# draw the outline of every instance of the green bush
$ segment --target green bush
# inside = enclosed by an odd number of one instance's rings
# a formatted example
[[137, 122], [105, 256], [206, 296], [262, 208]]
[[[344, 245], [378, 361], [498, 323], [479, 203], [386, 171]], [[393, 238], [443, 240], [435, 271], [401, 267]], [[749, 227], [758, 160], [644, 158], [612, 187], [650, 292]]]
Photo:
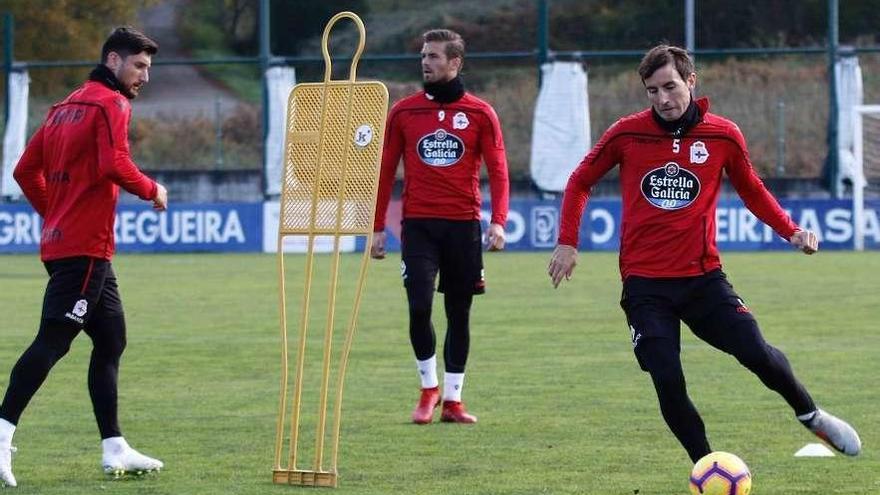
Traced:
[[168, 119], [162, 118], [140, 118], [133, 121], [130, 131], [130, 138], [133, 158], [142, 168], [152, 170], [206, 170], [229, 169], [260, 169], [262, 165], [262, 129], [258, 109], [251, 105], [238, 105], [221, 123], [222, 135], [218, 140], [217, 131], [217, 122], [204, 116]]

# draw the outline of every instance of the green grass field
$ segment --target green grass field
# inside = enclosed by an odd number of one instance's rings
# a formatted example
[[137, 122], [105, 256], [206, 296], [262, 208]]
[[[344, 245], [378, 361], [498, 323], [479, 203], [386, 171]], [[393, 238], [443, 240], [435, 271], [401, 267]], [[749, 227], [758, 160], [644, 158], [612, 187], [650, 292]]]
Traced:
[[[346, 383], [340, 469], [340, 494], [686, 494], [690, 462], [661, 419], [650, 380], [636, 365], [618, 301], [620, 288], [615, 254], [582, 253], [574, 280], [553, 291], [545, 274], [548, 253], [520, 254], [486, 255], [489, 293], [477, 299], [472, 316], [472, 345], [464, 396], [470, 410], [479, 416], [479, 424], [414, 426], [407, 421], [418, 392], [396, 255], [371, 265]], [[82, 334], [67, 357], [58, 364], [22, 419], [14, 443], [20, 448], [13, 465], [21, 494], [287, 494], [310, 489], [271, 485], [280, 368], [277, 266], [273, 255], [119, 255], [114, 262], [127, 311], [128, 343], [120, 377], [120, 412], [123, 431], [134, 447], [165, 460], [165, 471], [139, 479], [111, 481], [100, 472], [100, 446], [85, 384], [90, 342]], [[824, 252], [812, 258], [791, 253], [727, 254], [725, 270], [760, 322], [766, 338], [786, 352], [796, 372], [823, 407], [848, 419], [859, 429], [865, 450], [859, 458], [793, 458], [793, 452], [815, 439], [796, 422], [786, 404], [730, 358], [698, 341], [685, 331], [683, 358], [692, 398], [702, 412], [714, 448], [738, 453], [752, 467], [755, 494], [880, 494], [880, 418], [877, 381], [880, 334], [877, 329], [880, 255]], [[12, 364], [34, 336], [46, 276], [36, 256], [0, 256], [0, 387], [5, 389]], [[302, 256], [287, 256], [289, 291], [301, 284]], [[446, 330], [439, 304], [434, 316], [440, 343]], [[344, 257], [343, 272], [350, 273], [360, 258]]]

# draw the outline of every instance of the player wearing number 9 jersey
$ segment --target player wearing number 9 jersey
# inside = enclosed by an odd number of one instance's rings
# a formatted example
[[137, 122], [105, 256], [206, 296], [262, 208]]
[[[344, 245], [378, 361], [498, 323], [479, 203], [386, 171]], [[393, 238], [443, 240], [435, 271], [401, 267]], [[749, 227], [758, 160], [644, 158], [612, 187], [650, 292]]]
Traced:
[[444, 348], [445, 369], [441, 421], [473, 424], [477, 419], [465, 410], [461, 397], [470, 339], [469, 317], [473, 294], [482, 294], [485, 289], [482, 265], [480, 167], [485, 162], [489, 178], [492, 212], [486, 237], [489, 251], [496, 251], [504, 248], [504, 227], [508, 211], [508, 173], [501, 127], [495, 112], [489, 104], [466, 91], [459, 73], [464, 59], [464, 39], [451, 30], [439, 29], [425, 32], [421, 54], [424, 89], [396, 103], [389, 114], [384, 146], [371, 253], [377, 259], [385, 257], [386, 213], [397, 168], [402, 157], [404, 165], [401, 237], [402, 256], [401, 271], [409, 306], [409, 331], [421, 382], [421, 395], [411, 419], [418, 424], [430, 423], [441, 398], [436, 370], [436, 340], [431, 318], [435, 280], [439, 274], [438, 292], [444, 292], [444, 306], [448, 324]]

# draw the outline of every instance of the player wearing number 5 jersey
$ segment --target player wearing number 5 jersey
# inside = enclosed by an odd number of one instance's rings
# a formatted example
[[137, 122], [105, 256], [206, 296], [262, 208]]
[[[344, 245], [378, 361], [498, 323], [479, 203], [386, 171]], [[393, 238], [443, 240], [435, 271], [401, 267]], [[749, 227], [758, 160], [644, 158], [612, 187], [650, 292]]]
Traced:
[[444, 304], [448, 324], [444, 349], [445, 366], [442, 421], [473, 424], [477, 418], [465, 411], [461, 397], [470, 338], [469, 317], [473, 294], [484, 293], [480, 215], [481, 210], [480, 167], [485, 162], [489, 177], [492, 211], [487, 237], [489, 251], [501, 250], [504, 245], [504, 230], [508, 209], [508, 175], [501, 127], [495, 112], [489, 104], [466, 92], [459, 74], [464, 59], [464, 42], [458, 34], [448, 30], [433, 30], [425, 33], [422, 54], [423, 90], [396, 103], [389, 114], [382, 164], [371, 253], [374, 258], [385, 257], [385, 219], [397, 168], [402, 157], [404, 165], [401, 273], [407, 293], [410, 320], [409, 331], [421, 379], [422, 393], [411, 419], [418, 424], [430, 423], [441, 397], [436, 369], [435, 338], [431, 315], [435, 279], [439, 273], [439, 291], [444, 293]]
[[722, 269], [715, 238], [715, 213], [723, 175], [727, 176], [748, 209], [777, 233], [808, 255], [819, 249], [816, 234], [799, 229], [764, 186], [751, 165], [742, 133], [734, 123], [710, 112], [708, 98], [693, 99], [696, 76], [692, 58], [681, 48], [660, 45], [647, 52], [638, 69], [652, 107], [621, 119], [610, 128], [571, 175], [564, 194], [559, 239], [548, 268], [554, 287], [571, 276], [576, 263], [579, 226], [592, 186], [614, 166], [619, 166], [622, 201], [620, 264], [623, 286], [621, 305], [625, 313], [637, 361], [643, 370], [650, 374], [658, 396], [663, 417], [694, 462], [711, 452], [702, 419], [688, 396], [680, 359], [680, 324], [681, 320], [701, 339], [736, 358], [770, 388], [782, 396], [805, 426], [845, 454], [858, 455], [861, 445], [857, 433], [847, 423], [817, 408], [811, 396], [796, 378], [783, 352], [766, 343], [750, 310], [734, 290]]

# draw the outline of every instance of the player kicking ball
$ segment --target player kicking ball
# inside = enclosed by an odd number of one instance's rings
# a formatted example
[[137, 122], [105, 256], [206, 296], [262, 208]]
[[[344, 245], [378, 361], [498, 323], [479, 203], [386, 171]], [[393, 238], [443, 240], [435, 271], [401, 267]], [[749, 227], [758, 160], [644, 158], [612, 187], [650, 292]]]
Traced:
[[843, 454], [855, 456], [862, 450], [859, 436], [849, 424], [817, 407], [812, 397], [796, 377], [784, 353], [764, 340], [757, 321], [723, 272], [716, 242], [715, 214], [723, 175], [727, 176], [748, 209], [794, 247], [809, 255], [818, 251], [817, 235], [796, 225], [764, 185], [751, 165], [743, 135], [734, 123], [709, 111], [709, 99], [693, 97], [697, 77], [692, 59], [683, 48], [659, 44], [645, 54], [638, 71], [652, 107], [617, 120], [570, 176], [563, 198], [559, 241], [547, 268], [554, 287], [571, 277], [576, 264], [579, 227], [593, 185], [612, 168], [619, 165], [623, 212], [620, 245], [620, 265], [623, 287], [620, 304], [626, 316], [635, 357], [642, 370], [650, 374], [664, 420], [694, 463], [712, 451], [700, 415], [688, 395], [680, 357], [680, 325], [683, 321], [698, 338], [733, 357], [785, 400], [803, 425]]

